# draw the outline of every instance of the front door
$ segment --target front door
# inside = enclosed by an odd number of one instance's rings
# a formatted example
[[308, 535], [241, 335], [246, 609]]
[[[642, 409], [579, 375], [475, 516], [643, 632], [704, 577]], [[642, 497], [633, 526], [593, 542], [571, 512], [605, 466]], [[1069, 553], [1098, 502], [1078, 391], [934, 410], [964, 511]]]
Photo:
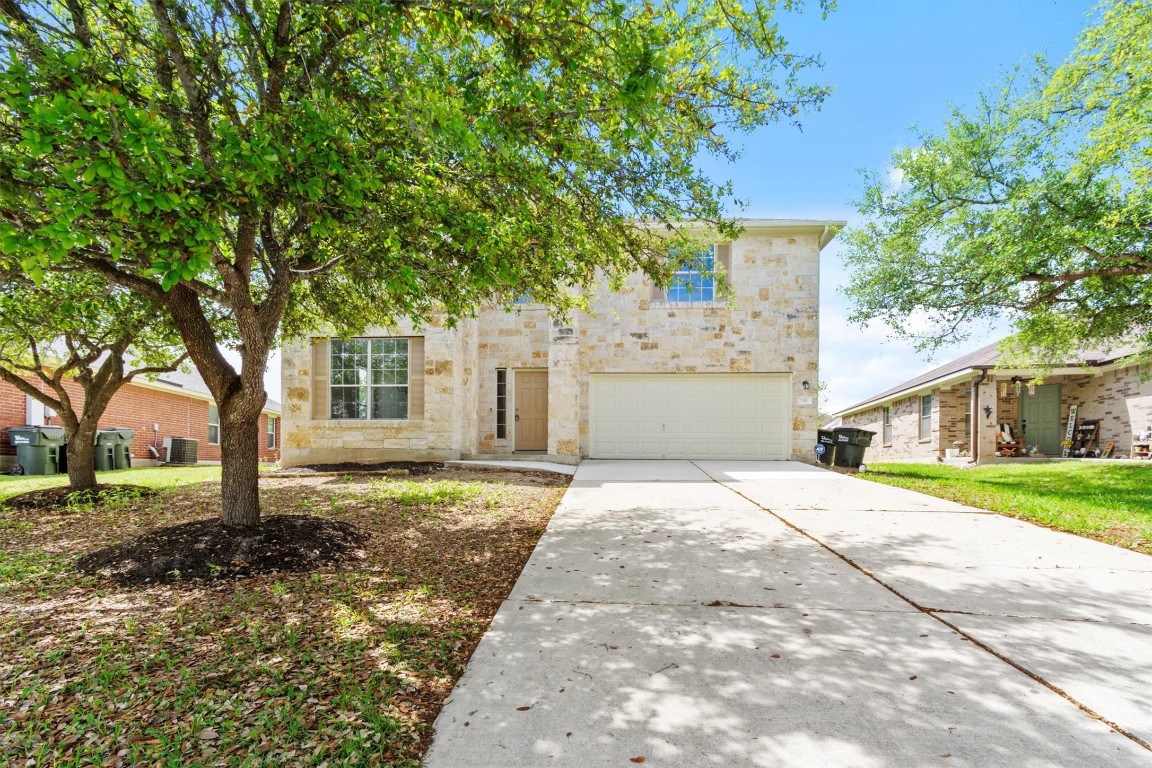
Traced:
[[1063, 436], [1063, 425], [1061, 421], [1061, 409], [1060, 386], [1056, 384], [1035, 386], [1034, 395], [1025, 389], [1021, 392], [1020, 409], [1020, 429], [1023, 436], [1022, 441], [1028, 444], [1034, 444], [1040, 452], [1048, 456], [1060, 456], [1060, 442]]
[[547, 424], [548, 420], [548, 384], [547, 371], [515, 371], [515, 449], [521, 451], [546, 451], [548, 446]]

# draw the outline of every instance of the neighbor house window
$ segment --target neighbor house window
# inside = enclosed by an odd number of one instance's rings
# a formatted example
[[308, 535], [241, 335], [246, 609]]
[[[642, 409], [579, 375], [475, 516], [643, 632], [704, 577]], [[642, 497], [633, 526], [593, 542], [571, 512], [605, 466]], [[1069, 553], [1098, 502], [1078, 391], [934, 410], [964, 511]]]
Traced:
[[276, 418], [273, 416], [267, 416], [267, 449], [273, 449], [276, 447]]
[[208, 411], [208, 444], [216, 445], [220, 443], [220, 421], [218, 407], [210, 403]]
[[932, 394], [920, 396], [920, 427], [919, 436], [921, 440], [928, 440], [931, 438], [932, 428], [931, 411], [932, 413]]
[[966, 440], [971, 443], [972, 409], [972, 390], [970, 387], [965, 389], [964, 420], [964, 432]]
[[883, 444], [891, 444], [893, 435], [893, 420], [892, 407], [883, 407]]
[[501, 440], [506, 439], [507, 434], [507, 369], [496, 369], [496, 438]]
[[407, 338], [358, 338], [345, 341], [333, 339], [330, 346], [330, 414], [332, 419], [376, 419], [408, 419], [409, 368], [409, 343]]
[[674, 274], [674, 278], [667, 290], [667, 300], [671, 302], [712, 302], [715, 298], [715, 248], [711, 247], [684, 262]]

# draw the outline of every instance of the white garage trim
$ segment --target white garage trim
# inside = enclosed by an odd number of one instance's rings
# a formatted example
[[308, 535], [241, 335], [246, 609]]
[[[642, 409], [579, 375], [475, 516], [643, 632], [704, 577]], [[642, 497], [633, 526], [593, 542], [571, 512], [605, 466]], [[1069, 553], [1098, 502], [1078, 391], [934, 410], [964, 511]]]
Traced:
[[589, 454], [590, 458], [635, 459], [718, 459], [785, 460], [791, 456], [791, 374], [738, 373], [734, 374], [591, 374], [589, 392]]

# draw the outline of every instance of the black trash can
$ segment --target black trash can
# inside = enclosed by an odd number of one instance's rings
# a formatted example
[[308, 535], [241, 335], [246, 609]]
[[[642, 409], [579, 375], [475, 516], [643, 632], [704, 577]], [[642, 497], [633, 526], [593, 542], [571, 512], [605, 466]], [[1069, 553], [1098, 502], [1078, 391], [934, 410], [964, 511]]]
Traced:
[[44, 426], [8, 427], [10, 444], [17, 448], [17, 460], [26, 475], [49, 475], [63, 473], [66, 469], [66, 436], [63, 428]]
[[94, 462], [96, 470], [126, 469], [131, 467], [130, 447], [134, 434], [134, 430], [126, 428], [110, 428], [97, 430]]
[[817, 448], [816, 452], [818, 461], [823, 464], [827, 465], [831, 465], [835, 446], [834, 434], [833, 430], [818, 429], [817, 434]]
[[864, 462], [865, 449], [870, 445], [872, 437], [877, 433], [871, 431], [848, 427], [840, 427], [833, 430], [836, 451], [834, 460], [835, 466], [853, 468], [859, 468]]

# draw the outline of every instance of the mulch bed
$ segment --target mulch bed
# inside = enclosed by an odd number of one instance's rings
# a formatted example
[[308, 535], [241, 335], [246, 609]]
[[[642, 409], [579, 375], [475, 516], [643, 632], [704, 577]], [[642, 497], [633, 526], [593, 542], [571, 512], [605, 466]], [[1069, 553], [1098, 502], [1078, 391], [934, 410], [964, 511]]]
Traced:
[[59, 509], [83, 505], [99, 505], [109, 500], [122, 501], [129, 499], [148, 499], [157, 496], [157, 491], [149, 487], [131, 484], [104, 484], [92, 489], [74, 491], [68, 486], [56, 487], [32, 491], [12, 497], [0, 502], [0, 506], [16, 509]]
[[81, 573], [110, 577], [122, 586], [178, 582], [190, 580], [206, 581], [265, 573], [309, 571], [322, 566], [338, 564], [346, 559], [362, 554], [359, 550], [370, 537], [353, 525], [340, 521], [300, 515], [275, 515], [264, 519], [257, 528], [227, 526], [218, 518], [200, 520], [154, 530], [129, 541], [85, 555], [76, 564]]

